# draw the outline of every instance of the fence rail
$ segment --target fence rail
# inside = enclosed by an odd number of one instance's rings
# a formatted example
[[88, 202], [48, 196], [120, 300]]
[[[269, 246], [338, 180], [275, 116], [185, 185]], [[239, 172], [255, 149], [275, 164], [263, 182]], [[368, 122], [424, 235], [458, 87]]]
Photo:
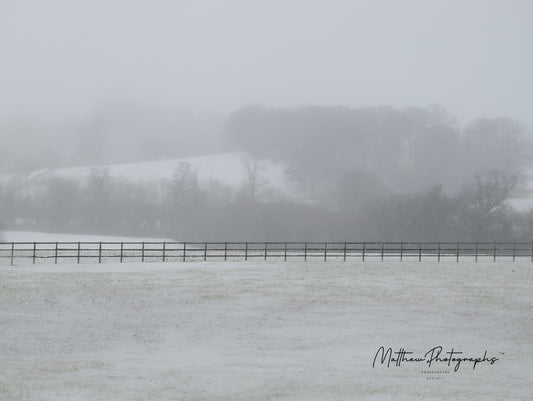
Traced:
[[330, 260], [334, 259], [343, 261], [393, 258], [401, 260], [405, 259], [422, 261], [430, 258], [437, 261], [454, 259], [458, 262], [465, 259], [477, 261], [481, 259], [486, 260], [529, 260], [533, 263], [533, 243], [452, 243], [400, 242], [0, 242], [0, 264], [33, 263], [96, 263], [133, 261], [138, 262], [169, 262], [197, 260], [223, 260], [280, 259], [286, 261], [290, 258]]

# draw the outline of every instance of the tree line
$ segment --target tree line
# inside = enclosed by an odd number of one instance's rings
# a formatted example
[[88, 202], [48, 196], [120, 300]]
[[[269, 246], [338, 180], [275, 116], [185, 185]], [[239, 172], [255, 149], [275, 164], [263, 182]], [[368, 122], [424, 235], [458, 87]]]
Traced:
[[237, 191], [212, 180], [207, 186], [200, 186], [193, 168], [183, 164], [177, 169], [173, 179], [158, 183], [132, 183], [111, 177], [104, 171], [94, 170], [86, 183], [59, 177], [52, 178], [40, 188], [28, 193], [25, 186], [14, 182], [0, 186], [0, 205], [5, 226], [20, 229], [136, 236], [141, 235], [193, 241], [242, 240], [255, 241], [346, 241], [530, 241], [533, 237], [533, 212], [519, 213], [507, 205], [506, 201], [515, 183], [514, 179], [496, 171], [479, 177], [456, 196], [447, 195], [439, 185], [422, 192], [374, 196], [348, 191], [334, 203], [318, 202], [306, 202], [280, 198], [265, 200], [250, 190], [248, 182]]
[[[441, 107], [400, 109], [384, 108], [307, 107], [296, 109], [271, 109], [253, 106], [234, 112], [225, 122], [223, 137], [228, 149], [246, 151], [249, 155], [246, 163], [248, 178], [241, 188], [233, 189], [217, 181], [200, 182], [193, 167], [185, 163], [178, 165], [172, 179], [148, 183], [133, 183], [110, 176], [106, 169], [94, 168], [86, 180], [79, 181], [57, 176], [31, 186], [22, 177], [0, 185], [0, 203], [1, 219], [5, 227], [64, 232], [82, 232], [100, 234], [158, 236], [179, 240], [338, 241], [530, 241], [533, 237], [533, 212], [519, 213], [506, 204], [509, 197], [522, 189], [524, 180], [526, 127], [512, 119], [478, 119], [461, 128], [452, 114]], [[262, 177], [258, 162], [263, 157], [286, 163], [288, 174], [299, 188], [300, 197], [285, 196], [261, 193]]]

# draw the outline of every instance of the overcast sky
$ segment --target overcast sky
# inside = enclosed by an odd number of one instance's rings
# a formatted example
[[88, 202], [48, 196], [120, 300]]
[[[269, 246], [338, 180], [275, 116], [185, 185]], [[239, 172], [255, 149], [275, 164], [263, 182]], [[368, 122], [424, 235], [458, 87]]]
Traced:
[[364, 106], [387, 105], [396, 106], [442, 104], [458, 115], [462, 122], [478, 117], [510, 116], [533, 126], [533, 0], [370, 0], [366, 1], [258, 0], [142, 0], [0, 0], [0, 118], [37, 118], [55, 121], [82, 119], [106, 102], [122, 100], [174, 109], [228, 112], [248, 104], [263, 104], [268, 106], [331, 105]]

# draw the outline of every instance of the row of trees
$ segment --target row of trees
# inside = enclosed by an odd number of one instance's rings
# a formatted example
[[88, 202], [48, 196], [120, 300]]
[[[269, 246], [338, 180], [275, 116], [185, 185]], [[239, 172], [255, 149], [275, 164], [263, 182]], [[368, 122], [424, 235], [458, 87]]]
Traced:
[[439, 185], [427, 191], [408, 194], [391, 194], [380, 190], [379, 185], [369, 179], [368, 184], [376, 187], [372, 194], [347, 185], [343, 186], [344, 194], [334, 203], [309, 203], [280, 199], [261, 200], [250, 181], [237, 191], [213, 181], [200, 186], [195, 170], [183, 163], [176, 171], [173, 180], [149, 184], [135, 184], [111, 178], [104, 170], [94, 170], [86, 182], [81, 183], [57, 176], [38, 187], [30, 187], [14, 182], [0, 187], [0, 205], [5, 223], [12, 227], [57, 231], [87, 232], [123, 235], [142, 235], [168, 237], [180, 240], [256, 240], [333, 241], [337, 240], [436, 241], [530, 241], [533, 234], [533, 213], [516, 213], [505, 203], [515, 183], [515, 179], [498, 171], [479, 176], [458, 195], [447, 195]]

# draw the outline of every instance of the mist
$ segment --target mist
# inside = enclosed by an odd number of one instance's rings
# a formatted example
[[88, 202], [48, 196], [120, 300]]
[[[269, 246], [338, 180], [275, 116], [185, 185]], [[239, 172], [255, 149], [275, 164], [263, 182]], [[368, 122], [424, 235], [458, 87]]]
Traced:
[[[530, 1], [331, 1], [250, 2], [242, 1], [94, 1], [83, 4], [54, 0], [5, 2], [0, 5], [0, 47], [3, 53], [0, 80], [0, 220], [4, 228], [139, 235], [169, 236], [176, 239], [253, 240], [529, 240], [533, 229], [530, 208], [515, 209], [513, 199], [525, 202], [532, 198], [531, 165], [533, 82], [528, 76], [533, 69], [533, 51], [527, 43], [533, 32], [529, 19], [533, 6]], [[225, 180], [201, 179], [195, 166], [182, 159], [238, 153], [246, 177], [236, 188]], [[115, 164], [176, 160], [164, 179], [132, 182], [111, 174]], [[270, 162], [282, 165], [289, 184], [284, 192], [269, 186], [265, 170]], [[62, 173], [63, 169], [87, 167], [79, 177]]]
[[531, 125], [530, 108], [533, 84], [528, 77], [533, 65], [533, 54], [526, 41], [533, 34], [529, 19], [533, 6], [528, 0], [448, 1], [331, 1], [327, 6], [321, 1], [283, 1], [253, 2], [230, 0], [223, 3], [208, 1], [92, 1], [81, 4], [58, 0], [43, 2], [25, 0], [0, 4], [0, 43], [2, 48], [1, 103], [0, 112], [3, 117], [39, 118], [59, 122], [80, 122], [107, 101], [124, 100], [175, 110], [212, 111], [226, 114], [251, 103], [278, 107], [293, 107], [305, 105], [344, 105], [350, 107], [390, 105], [394, 107], [444, 105], [455, 112], [462, 122], [476, 118], [507, 116]]

